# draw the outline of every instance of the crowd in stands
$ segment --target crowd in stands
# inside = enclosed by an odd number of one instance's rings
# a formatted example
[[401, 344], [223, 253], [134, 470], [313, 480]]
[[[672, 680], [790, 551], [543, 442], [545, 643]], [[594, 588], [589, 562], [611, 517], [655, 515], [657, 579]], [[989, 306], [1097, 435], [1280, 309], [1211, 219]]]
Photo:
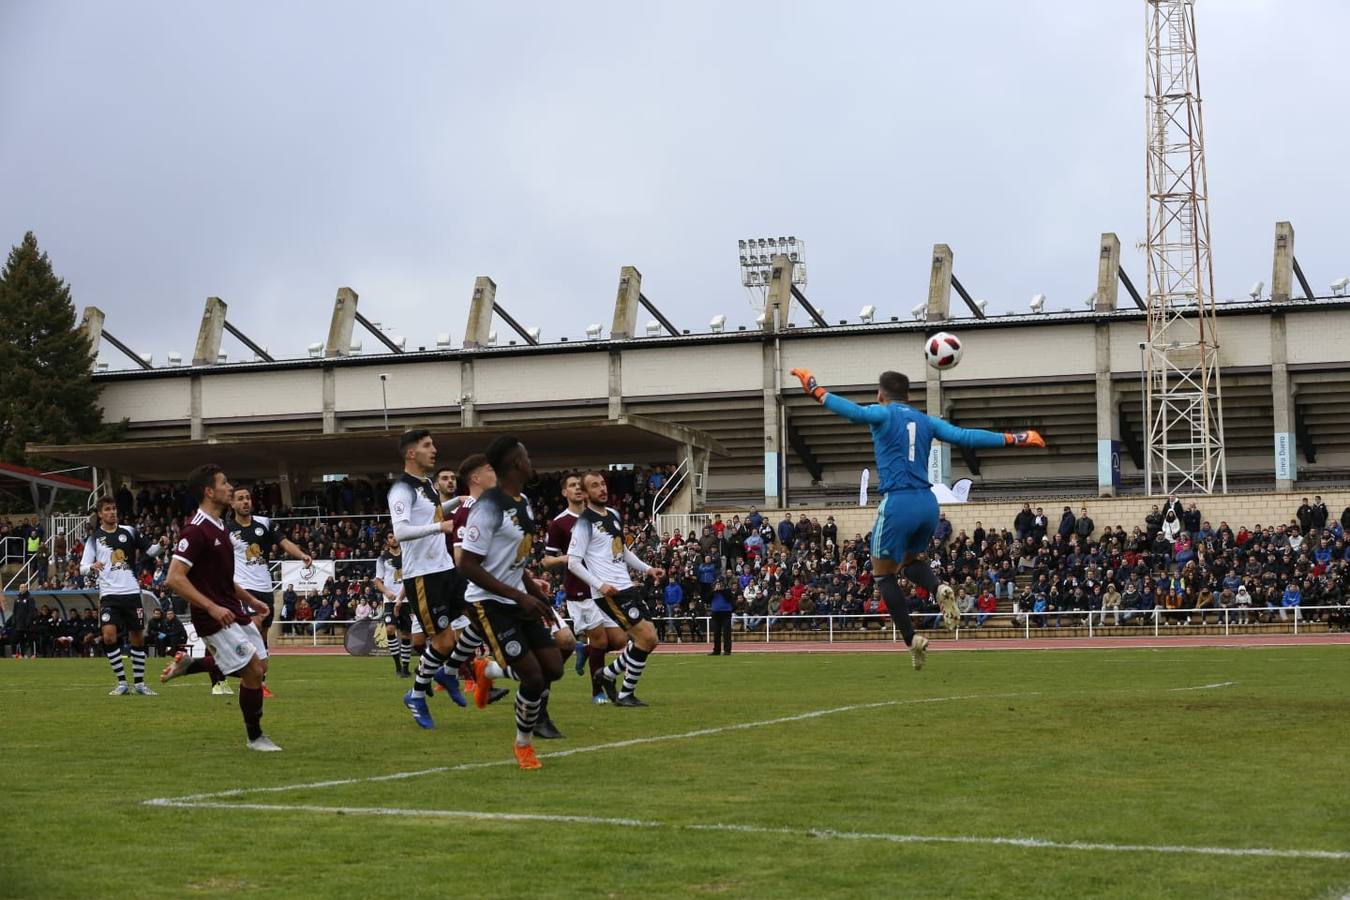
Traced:
[[[1141, 524], [1097, 526], [1085, 508], [1064, 507], [1055, 520], [1028, 503], [1006, 528], [982, 526], [955, 534], [944, 515], [929, 550], [930, 564], [956, 589], [966, 627], [982, 628], [991, 620], [1035, 628], [1082, 626], [1091, 613], [1094, 624], [1170, 626], [1230, 623], [1325, 621], [1333, 628], [1346, 629], [1350, 581], [1350, 507], [1335, 518], [1318, 497], [1304, 500], [1287, 522], [1233, 527], [1226, 522], [1211, 523], [1196, 505], [1175, 500], [1155, 506]], [[622, 512], [629, 542], [641, 558], [668, 571], [665, 578], [642, 584], [663, 639], [701, 640], [709, 611], [734, 609], [738, 627], [809, 632], [830, 628], [826, 616], [848, 616], [833, 623], [834, 630], [887, 627], [891, 618], [871, 581], [869, 535], [841, 535], [833, 519], [786, 514], [774, 522], [753, 508], [745, 515], [717, 516], [699, 534], [655, 533], [648, 520], [651, 498], [670, 475], [670, 469], [610, 471], [611, 505]], [[373, 565], [388, 519], [366, 508], [376, 502], [358, 483], [339, 482], [315, 514], [266, 505], [280, 499], [273, 486], [258, 486], [262, 514], [274, 509], [289, 538], [315, 558], [344, 561], [320, 593], [306, 597], [284, 590], [282, 622], [339, 623], [382, 615], [382, 598], [372, 583]], [[167, 487], [116, 494], [121, 519], [150, 535], [176, 541], [185, 496]], [[93, 582], [78, 572], [84, 535], [59, 535], [32, 576], [33, 590], [88, 588]], [[537, 512], [536, 554], [542, 555], [546, 522], [566, 505], [560, 495], [563, 473], [539, 474], [527, 489]], [[51, 609], [42, 614], [48, 649], [75, 653], [92, 644], [83, 615], [66, 622]], [[162, 616], [175, 605], [162, 594], [167, 559], [146, 559], [138, 576], [144, 588], [161, 597]], [[941, 616], [934, 598], [905, 583], [919, 627], [937, 627]], [[288, 631], [311, 633], [306, 624], [285, 626]], [[319, 633], [338, 631], [336, 625], [317, 625]], [[5, 526], [14, 537], [26, 526]]]

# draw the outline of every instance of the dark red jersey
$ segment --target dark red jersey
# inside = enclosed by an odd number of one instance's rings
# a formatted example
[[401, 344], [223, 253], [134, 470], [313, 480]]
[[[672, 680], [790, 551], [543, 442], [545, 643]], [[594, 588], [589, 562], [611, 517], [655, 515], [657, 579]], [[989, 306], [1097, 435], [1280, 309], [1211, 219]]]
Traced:
[[[545, 550], [547, 554], [555, 556], [565, 556], [571, 539], [571, 534], [578, 517], [566, 508], [549, 522], [547, 529]], [[571, 600], [592, 599], [592, 588], [568, 571], [564, 574], [563, 589], [567, 599]]]
[[[235, 561], [234, 547], [222, 521], [213, 518], [199, 509], [189, 524], [182, 529], [179, 540], [174, 548], [173, 557], [188, 566], [188, 579], [194, 588], [214, 603], [230, 611], [242, 621], [247, 622], [252, 613], [237, 596], [234, 583]], [[198, 634], [204, 636], [216, 633], [222, 628], [207, 612], [193, 605], [189, 605], [191, 620]]]
[[455, 511], [453, 515], [453, 528], [447, 535], [447, 542], [453, 558], [454, 549], [463, 541], [463, 537], [471, 509], [476, 499], [470, 496], [465, 496], [462, 503]]

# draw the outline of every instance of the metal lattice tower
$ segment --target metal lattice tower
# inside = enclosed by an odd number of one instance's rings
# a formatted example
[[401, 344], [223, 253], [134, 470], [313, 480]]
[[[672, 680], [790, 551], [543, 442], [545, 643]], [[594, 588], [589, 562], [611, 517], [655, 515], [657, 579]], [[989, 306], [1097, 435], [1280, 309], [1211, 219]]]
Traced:
[[1146, 181], [1148, 197], [1147, 249], [1148, 303], [1145, 410], [1147, 488], [1150, 493], [1210, 493], [1227, 490], [1217, 334], [1215, 320], [1206, 173], [1193, 0], [1146, 0], [1148, 9], [1146, 106], [1148, 135]]

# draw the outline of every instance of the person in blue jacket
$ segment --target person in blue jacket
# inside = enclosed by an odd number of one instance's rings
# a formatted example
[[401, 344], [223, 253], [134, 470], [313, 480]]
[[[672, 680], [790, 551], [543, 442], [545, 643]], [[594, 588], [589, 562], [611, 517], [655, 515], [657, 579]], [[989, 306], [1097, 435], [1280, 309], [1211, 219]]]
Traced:
[[792, 368], [791, 374], [800, 380], [803, 390], [832, 412], [855, 423], [869, 425], [874, 444], [879, 490], [883, 497], [872, 533], [871, 564], [874, 578], [889, 611], [911, 652], [914, 669], [921, 669], [926, 660], [927, 638], [914, 633], [904, 592], [899, 583], [900, 573], [938, 600], [949, 628], [960, 621], [954, 590], [948, 585], [940, 585], [935, 571], [920, 557], [926, 550], [938, 524], [939, 508], [927, 476], [929, 449], [934, 438], [966, 448], [1021, 447], [1046, 447], [1042, 436], [1034, 430], [1007, 433], [961, 428], [908, 406], [909, 382], [907, 375], [892, 370], [880, 374], [876, 405], [861, 406], [820, 387], [812, 371]]

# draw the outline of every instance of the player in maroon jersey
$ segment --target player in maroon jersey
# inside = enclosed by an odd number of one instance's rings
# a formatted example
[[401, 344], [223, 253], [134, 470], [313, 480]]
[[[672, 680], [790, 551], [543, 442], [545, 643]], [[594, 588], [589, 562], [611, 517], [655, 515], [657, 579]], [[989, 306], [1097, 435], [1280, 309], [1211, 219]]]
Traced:
[[[586, 637], [586, 658], [590, 666], [592, 703], [599, 704], [609, 703], [600, 673], [604, 669], [607, 650], [622, 651], [627, 645], [627, 636], [614, 620], [595, 604], [590, 587], [567, 570], [568, 559], [567, 552], [573, 527], [586, 506], [586, 495], [580, 475], [573, 474], [564, 477], [561, 494], [569, 505], [548, 523], [543, 568], [564, 571], [563, 589], [575, 632]], [[578, 675], [580, 670], [582, 655], [578, 652]]]
[[164, 585], [189, 603], [192, 624], [211, 654], [198, 660], [180, 652], [160, 677], [163, 682], [189, 673], [216, 670], [240, 678], [239, 703], [247, 734], [248, 749], [268, 752], [282, 749], [263, 733], [260, 723], [264, 703], [262, 683], [267, 670], [267, 648], [251, 616], [269, 610], [234, 581], [235, 551], [223, 520], [233, 488], [220, 467], [209, 463], [194, 470], [187, 478], [187, 489], [201, 504], [189, 523], [181, 531]]

